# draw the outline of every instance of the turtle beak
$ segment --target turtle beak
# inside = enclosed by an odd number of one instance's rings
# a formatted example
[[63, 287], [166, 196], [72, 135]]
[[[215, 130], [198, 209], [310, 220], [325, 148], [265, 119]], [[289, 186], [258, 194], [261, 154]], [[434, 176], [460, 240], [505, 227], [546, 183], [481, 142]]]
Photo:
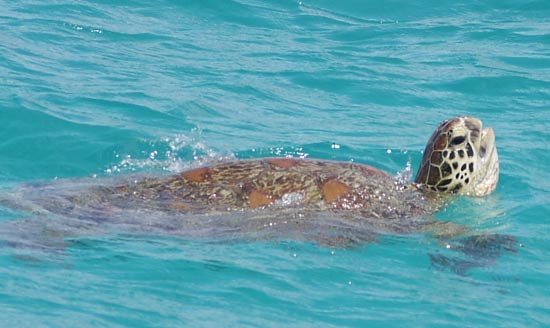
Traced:
[[495, 137], [493, 129], [488, 127], [483, 130], [481, 136], [481, 141], [479, 151], [480, 164], [479, 169], [480, 170], [476, 185], [474, 187], [474, 195], [479, 196], [483, 196], [492, 192], [497, 186], [499, 178], [499, 161], [495, 141]]
[[477, 118], [473, 117], [464, 117], [464, 124], [469, 132], [470, 132], [470, 140], [473, 144], [474, 149], [475, 149], [479, 150], [481, 146], [481, 141], [483, 138], [483, 134], [482, 129], [483, 125], [482, 121]]
[[494, 132], [492, 128], [489, 127], [482, 130], [481, 139], [479, 150], [479, 155], [482, 159], [486, 159], [487, 155], [492, 153], [492, 151], [495, 146], [495, 137]]

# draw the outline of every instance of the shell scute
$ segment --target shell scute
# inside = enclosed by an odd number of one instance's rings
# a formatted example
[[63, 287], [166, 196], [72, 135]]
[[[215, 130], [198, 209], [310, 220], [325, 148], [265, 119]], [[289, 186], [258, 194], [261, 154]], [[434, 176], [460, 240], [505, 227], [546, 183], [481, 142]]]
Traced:
[[209, 172], [209, 168], [206, 167], [202, 168], [195, 169], [182, 173], [182, 177], [189, 181], [196, 182], [201, 183], [199, 182], [203, 182], [207, 179]]
[[331, 203], [346, 195], [350, 193], [351, 189], [348, 185], [335, 179], [330, 179], [322, 184], [321, 188], [323, 196], [326, 202]]
[[273, 196], [268, 195], [260, 190], [254, 189], [248, 195], [248, 204], [250, 208], [257, 208], [263, 206], [269, 205], [270, 204], [275, 200]]
[[292, 158], [271, 158], [266, 161], [271, 165], [277, 168], [281, 168], [286, 169], [290, 168], [299, 164], [299, 160]]

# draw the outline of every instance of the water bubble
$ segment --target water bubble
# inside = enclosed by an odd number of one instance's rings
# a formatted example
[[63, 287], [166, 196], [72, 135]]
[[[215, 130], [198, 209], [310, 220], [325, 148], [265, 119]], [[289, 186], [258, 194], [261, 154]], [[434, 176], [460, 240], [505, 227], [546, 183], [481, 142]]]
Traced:
[[396, 179], [398, 183], [405, 184], [411, 181], [413, 176], [412, 169], [411, 160], [409, 159], [406, 164], [405, 168], [398, 171], [397, 174]]

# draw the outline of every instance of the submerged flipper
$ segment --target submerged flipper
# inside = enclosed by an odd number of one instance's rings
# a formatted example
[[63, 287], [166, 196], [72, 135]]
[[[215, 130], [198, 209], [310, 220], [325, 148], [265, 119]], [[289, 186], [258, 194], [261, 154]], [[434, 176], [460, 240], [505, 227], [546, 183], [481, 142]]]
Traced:
[[447, 269], [459, 275], [463, 276], [467, 275], [470, 269], [490, 266], [495, 263], [497, 259], [507, 253], [517, 253], [518, 249], [521, 245], [514, 236], [503, 234], [483, 234], [459, 238], [450, 241], [446, 246], [447, 249], [460, 252], [452, 256], [444, 255], [440, 253], [429, 253], [431, 264], [435, 269], [445, 270]]

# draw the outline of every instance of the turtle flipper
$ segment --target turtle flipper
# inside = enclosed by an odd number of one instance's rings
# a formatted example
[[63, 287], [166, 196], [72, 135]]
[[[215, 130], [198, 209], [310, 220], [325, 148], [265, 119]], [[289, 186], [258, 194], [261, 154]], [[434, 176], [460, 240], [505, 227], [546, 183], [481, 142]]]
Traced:
[[379, 241], [379, 233], [370, 227], [359, 226], [346, 221], [342, 218], [335, 215], [332, 216], [326, 213], [316, 212], [309, 213], [305, 212], [301, 212], [302, 216], [298, 219], [283, 220], [284, 224], [273, 224], [259, 231], [256, 235], [259, 239], [274, 240], [290, 240], [311, 243], [313, 243], [321, 247], [345, 249], [351, 249]]
[[447, 269], [461, 276], [466, 276], [468, 271], [473, 268], [480, 267], [476, 262], [466, 259], [455, 257], [451, 257], [437, 253], [429, 253], [430, 262], [432, 267], [442, 271], [447, 270]]
[[457, 245], [453, 248], [472, 258], [476, 258], [488, 260], [494, 260], [500, 257], [505, 251], [511, 253], [517, 253], [519, 242], [514, 236], [505, 234], [484, 234], [480, 235], [477, 235], [465, 237], [458, 240]]
[[426, 230], [430, 232], [433, 236], [439, 240], [447, 240], [455, 238], [466, 235], [468, 233], [468, 229], [465, 225], [457, 224], [452, 222], [446, 221], [432, 221], [426, 226]]
[[458, 238], [450, 241], [445, 248], [462, 253], [457, 255], [449, 256], [438, 253], [429, 253], [431, 264], [434, 268], [442, 270], [448, 269], [453, 272], [460, 275], [467, 275], [468, 271], [473, 268], [486, 267], [494, 264], [497, 259], [506, 253], [517, 253], [520, 244], [514, 236], [503, 234], [482, 234]]

